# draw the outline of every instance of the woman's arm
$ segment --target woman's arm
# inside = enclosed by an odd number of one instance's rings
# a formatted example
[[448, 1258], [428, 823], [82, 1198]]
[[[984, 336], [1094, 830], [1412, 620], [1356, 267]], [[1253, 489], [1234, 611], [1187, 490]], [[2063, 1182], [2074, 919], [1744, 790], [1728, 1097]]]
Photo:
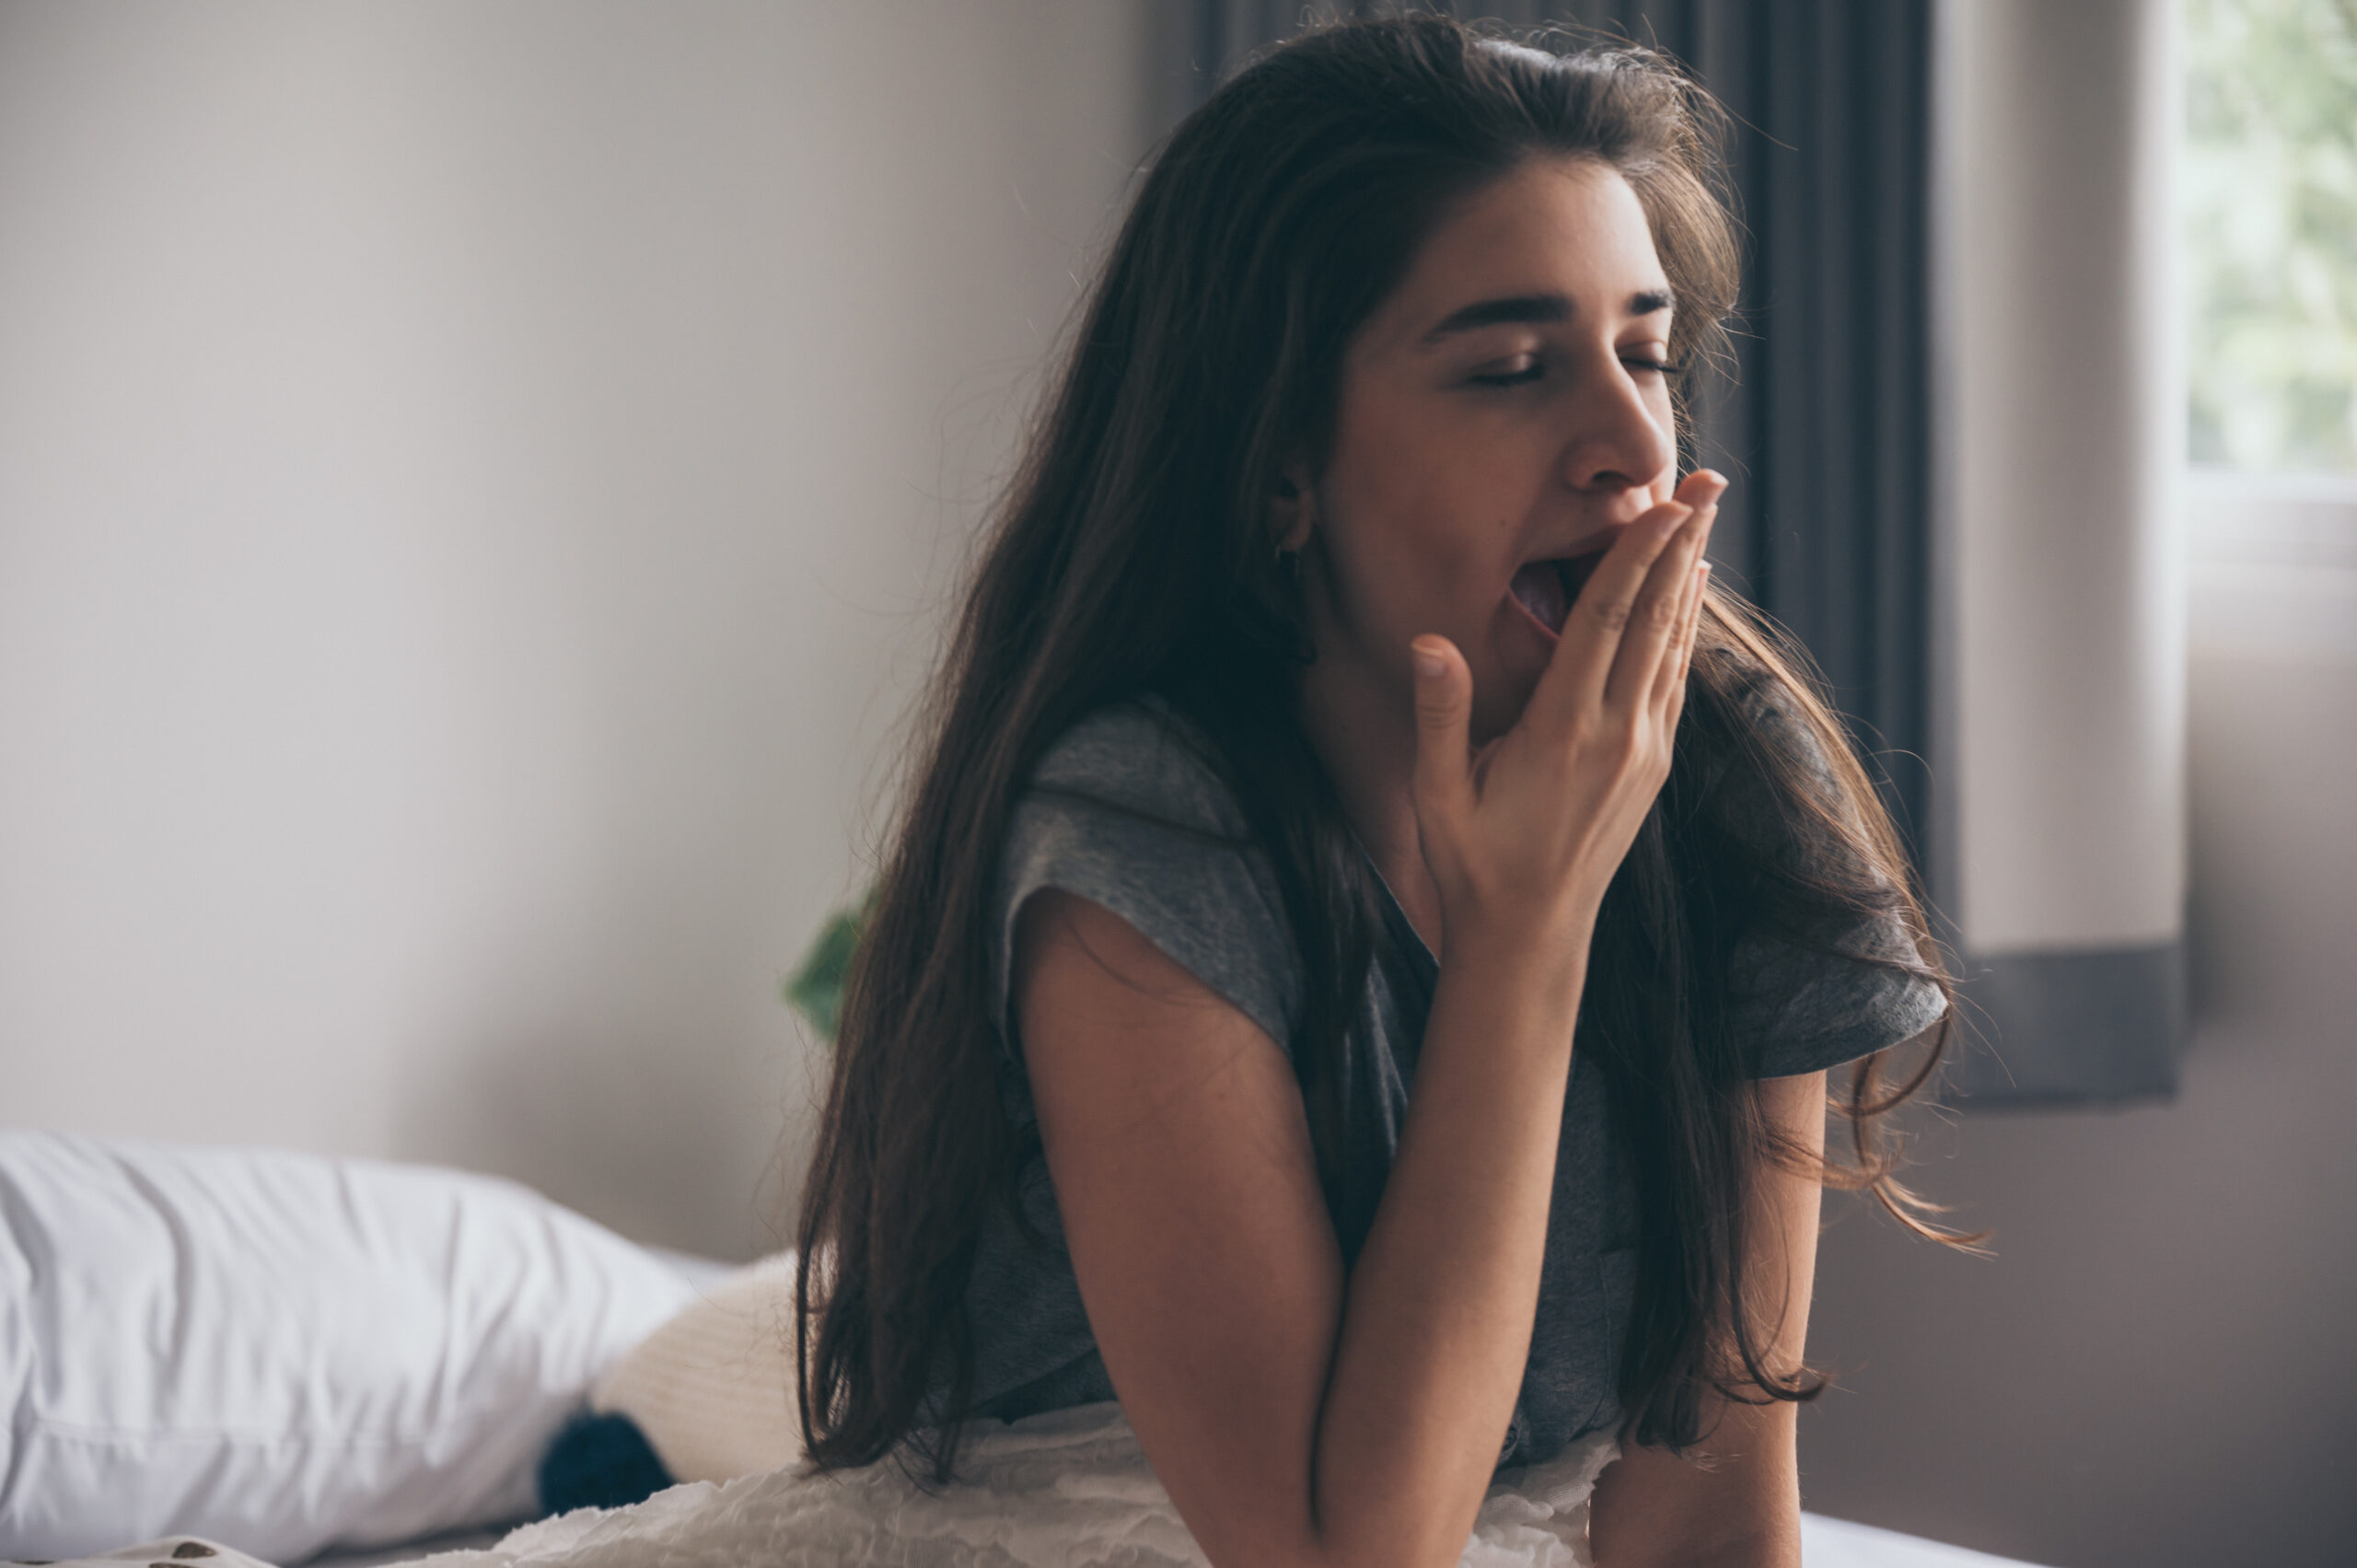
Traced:
[[[1591, 1539], [1597, 1568], [1801, 1568], [1795, 1405], [1782, 1400], [1762, 1407], [1724, 1400], [1698, 1451], [1684, 1459], [1659, 1449], [1631, 1446], [1598, 1480], [1591, 1510]], [[1761, 1170], [1749, 1219], [1751, 1252], [1746, 1262], [1761, 1303], [1782, 1310], [1763, 1348], [1771, 1369], [1790, 1374], [1803, 1364], [1822, 1192], [1819, 1183], [1768, 1162]], [[1759, 1081], [1762, 1111], [1776, 1132], [1814, 1156], [1822, 1156], [1826, 1111], [1825, 1074]]]
[[1444, 1564], [1457, 1562], [1494, 1469], [1528, 1352], [1587, 935], [1601, 895], [1665, 776], [1701, 590], [1696, 563], [1710, 517], [1672, 503], [1625, 532], [1584, 594], [1522, 721], [1474, 766], [1467, 747], [1471, 680], [1460, 655], [1437, 638], [1421, 644], [1417, 818], [1443, 909], [1443, 963], [1397, 1155], [1368, 1239], [1347, 1278], [1319, 1187], [1298, 1085], [1276, 1042], [1112, 913], [1068, 894], [1036, 896], [1017, 928], [1017, 1012], [1049, 1167], [1089, 1321], [1118, 1393], [1160, 1479], [1214, 1564]]
[[1047, 1156], [1088, 1318], [1118, 1393], [1160, 1478], [1213, 1564], [1454, 1563], [1497, 1459], [1529, 1342], [1564, 1080], [1563, 1005], [1546, 999], [1560, 982], [1500, 968], [1448, 983], [1436, 999], [1397, 1162], [1359, 1265], [1347, 1278], [1318, 1179], [1301, 1095], [1286, 1056], [1263, 1032], [1115, 916], [1069, 894], [1045, 892], [1026, 906], [1026, 1037]]

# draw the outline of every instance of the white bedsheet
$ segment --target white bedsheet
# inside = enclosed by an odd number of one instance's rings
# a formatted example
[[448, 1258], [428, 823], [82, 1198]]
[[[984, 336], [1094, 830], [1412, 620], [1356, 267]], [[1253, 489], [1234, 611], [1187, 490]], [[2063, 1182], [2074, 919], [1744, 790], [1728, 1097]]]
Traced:
[[[920, 1488], [891, 1463], [819, 1479], [780, 1474], [676, 1487], [629, 1509], [586, 1510], [521, 1527], [494, 1543], [394, 1561], [447, 1568], [857, 1568], [887, 1562], [940, 1568], [1077, 1568], [1098, 1563], [1132, 1568], [1201, 1568], [1203, 1562], [1116, 1405], [1054, 1412], [1009, 1425], [983, 1423], [961, 1459], [961, 1482], [943, 1489]], [[1586, 1506], [1595, 1478], [1618, 1451], [1608, 1436], [1576, 1445], [1550, 1463], [1504, 1473], [1483, 1504], [1461, 1568], [1588, 1568]], [[2004, 1560], [1847, 1522], [1804, 1516], [1804, 1556], [1810, 1568], [2008, 1568]], [[257, 1560], [213, 1543], [168, 1540], [126, 1549], [84, 1564], [182, 1562], [209, 1547], [203, 1568], [270, 1568]], [[350, 1568], [387, 1562], [387, 1554], [322, 1559], [313, 1568]]]
[[[1805, 1568], [2036, 1568], [2030, 1564], [1867, 1525], [1804, 1512], [1800, 1522]], [[329, 1554], [315, 1561], [306, 1568], [387, 1568], [417, 1559], [416, 1551], [382, 1551], [357, 1554]], [[431, 1543], [436, 1551], [492, 1547], [501, 1538], [493, 1532], [471, 1532]]]

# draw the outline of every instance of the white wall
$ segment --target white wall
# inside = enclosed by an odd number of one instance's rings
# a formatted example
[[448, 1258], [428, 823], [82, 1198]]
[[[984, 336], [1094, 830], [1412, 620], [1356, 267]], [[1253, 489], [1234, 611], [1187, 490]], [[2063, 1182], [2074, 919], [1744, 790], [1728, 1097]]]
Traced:
[[885, 746], [930, 652], [939, 603], [1076, 277], [1141, 149], [1141, 7], [1096, 0], [826, 4], [15, 2], [0, 13], [0, 1121], [442, 1160], [515, 1174], [639, 1237], [734, 1255], [765, 1244], [764, 1214], [800, 1171], [809, 1077], [778, 983], [827, 908], [858, 880], [850, 849], [877, 820]]
[[1941, 319], [1940, 464], [1954, 643], [1947, 787], [1955, 862], [1950, 908], [1961, 947], [1975, 958], [2148, 948], [2180, 937], [2185, 903], [2184, 551], [2177, 507], [2185, 404], [2171, 277], [2177, 226], [2172, 150], [2181, 101], [2173, 0], [1945, 0], [1935, 10], [1934, 291]]
[[1926, 1123], [1917, 1185], [1994, 1233], [1989, 1260], [1948, 1254], [1839, 1197], [1829, 1201], [1811, 1350], [1841, 1370], [1840, 1386], [1802, 1418], [1804, 1481], [1810, 1507], [2065, 1568], [2325, 1568], [2351, 1562], [2357, 1527], [2357, 1143], [2349, 1126], [2357, 1098], [2357, 505], [2350, 506], [2338, 564], [2202, 563], [2195, 575], [2191, 685], [2192, 915], [2197, 1030], [2177, 1102], [2108, 1114], [1966, 1114], [1958, 1124]]

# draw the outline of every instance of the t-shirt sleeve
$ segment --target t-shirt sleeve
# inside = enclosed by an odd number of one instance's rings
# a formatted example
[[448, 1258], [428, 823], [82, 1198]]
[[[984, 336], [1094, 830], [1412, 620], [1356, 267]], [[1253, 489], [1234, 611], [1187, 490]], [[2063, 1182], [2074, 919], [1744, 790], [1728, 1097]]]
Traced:
[[1831, 954], [1765, 933], [1748, 933], [1736, 946], [1731, 967], [1730, 990], [1739, 1036], [1750, 1042], [1754, 1076], [1764, 1078], [1797, 1075], [1829, 1069], [1911, 1039], [1935, 1024], [1947, 1005], [1940, 988], [1923, 978], [1859, 961], [1846, 954], [1867, 954], [1905, 960], [1913, 958], [1913, 946], [1897, 922], [1870, 918], [1830, 934], [1829, 944], [1841, 950]]
[[1018, 1064], [1021, 1052], [1013, 1008], [1012, 970], [1016, 921], [1031, 894], [1051, 887], [1087, 899], [1119, 916], [1289, 1051], [1301, 1008], [1299, 972], [1288, 923], [1266, 859], [1251, 843], [1234, 796], [1167, 709], [1132, 701], [1093, 714], [1051, 747], [1010, 816], [995, 890], [993, 998], [1002, 1041]]
[[[1898, 912], [1850, 916], [1799, 933], [1760, 920], [1737, 937], [1729, 960], [1728, 1000], [1734, 1029], [1750, 1050], [1756, 1077], [1802, 1075], [1834, 1067], [1914, 1038], [1936, 1023], [1947, 1006], [1942, 988], [1928, 979], [1872, 961], [1921, 962], [1912, 935]], [[1744, 714], [1761, 748], [1797, 761], [1829, 796], [1837, 791], [1833, 772], [1813, 731], [1779, 687], [1764, 680], [1744, 700]], [[1790, 840], [1756, 779], [1736, 780], [1721, 806], [1732, 830], [1759, 843], [1771, 859], [1850, 853], [1838, 843], [1807, 847]]]

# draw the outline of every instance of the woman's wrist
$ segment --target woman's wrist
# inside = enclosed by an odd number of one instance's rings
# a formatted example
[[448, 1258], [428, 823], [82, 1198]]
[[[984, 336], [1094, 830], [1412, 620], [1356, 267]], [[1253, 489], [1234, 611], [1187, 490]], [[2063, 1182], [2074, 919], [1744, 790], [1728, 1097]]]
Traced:
[[1554, 912], [1473, 914], [1443, 917], [1442, 972], [1458, 982], [1499, 987], [1510, 993], [1532, 994], [1538, 1000], [1574, 1006], [1585, 980], [1595, 923], [1594, 911], [1571, 908]]
[[1445, 943], [1471, 952], [1537, 962], [1575, 948], [1584, 952], [1596, 929], [1600, 897], [1582, 895], [1567, 889], [1542, 894], [1520, 889], [1510, 895], [1442, 897], [1440, 913]]

